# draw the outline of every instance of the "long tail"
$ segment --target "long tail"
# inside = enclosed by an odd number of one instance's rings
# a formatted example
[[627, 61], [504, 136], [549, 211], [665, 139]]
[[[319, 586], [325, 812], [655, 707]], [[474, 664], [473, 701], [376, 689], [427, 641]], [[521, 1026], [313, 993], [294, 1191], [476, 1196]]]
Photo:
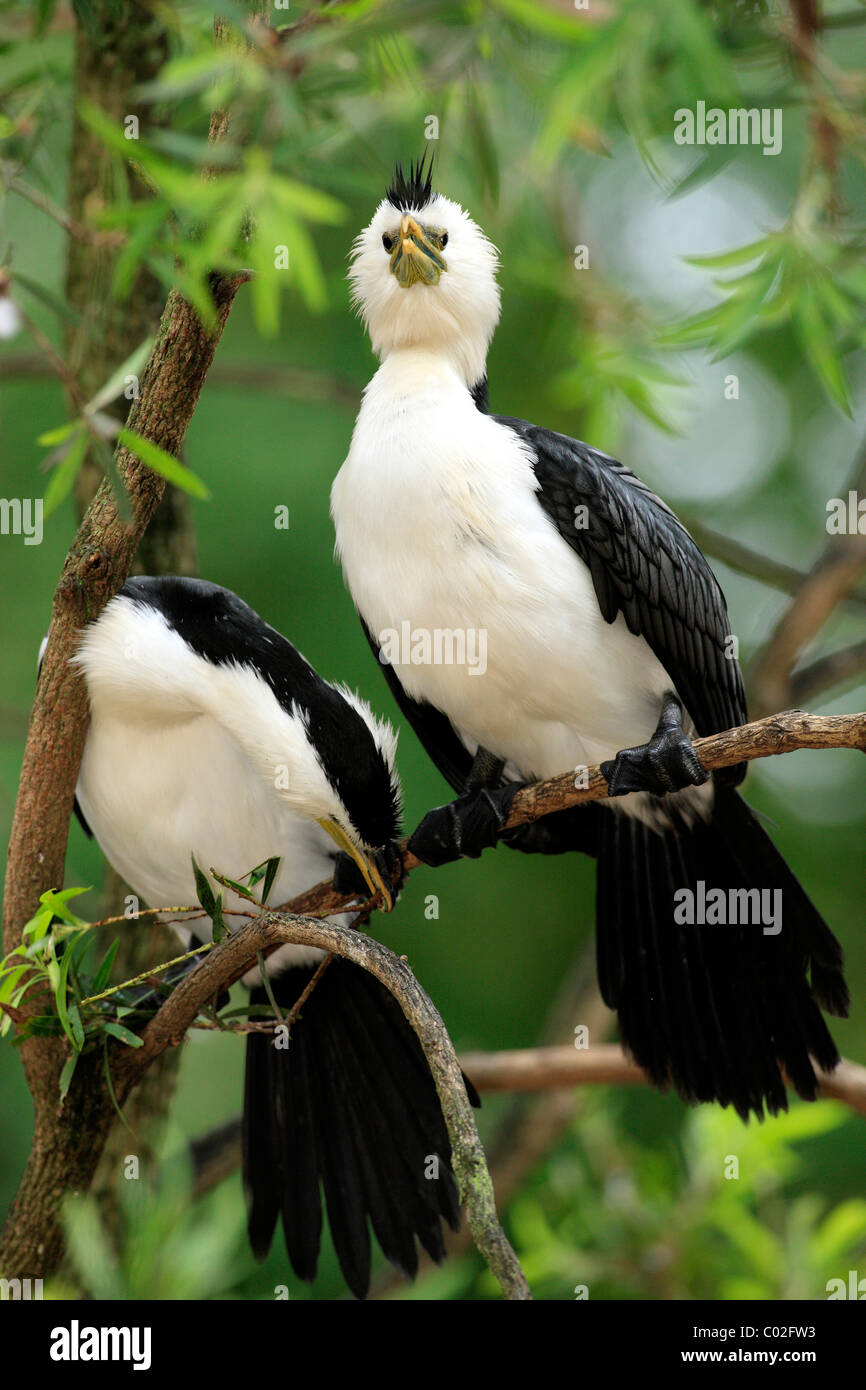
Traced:
[[[243, 1172], [248, 1204], [248, 1230], [253, 1251], [260, 1260], [268, 1253], [277, 1218], [281, 1213], [287, 1251], [297, 1277], [310, 1281], [316, 1276], [322, 1225], [321, 1184], [333, 1241], [345, 1279], [356, 1298], [367, 1296], [370, 1277], [369, 1221], [384, 1254], [410, 1278], [418, 1271], [417, 1239], [436, 1262], [444, 1258], [443, 1221], [456, 1231], [459, 1225], [459, 1199], [450, 1167], [450, 1145], [433, 1080], [418, 1040], [391, 994], [371, 974], [344, 960], [333, 960], [321, 977], [291, 1029], [287, 1049], [277, 1046], [271, 1033], [250, 1033], [247, 1044], [243, 1144]], [[286, 1012], [296, 1003], [313, 972], [313, 967], [296, 967], [286, 971], [271, 982], [277, 1001]], [[263, 987], [251, 993], [251, 1003], [267, 1004]]]
[[[819, 1088], [812, 1060], [827, 1071], [840, 1059], [820, 1010], [843, 1017], [849, 1008], [840, 946], [752, 812], [735, 791], [717, 784], [712, 819], [690, 825], [680, 818], [660, 831], [618, 810], [601, 817], [598, 860], [597, 950], [599, 981], [605, 1002], [618, 1012], [623, 1044], [659, 1086], [673, 1084], [685, 1100], [730, 1103], [743, 1118], [788, 1108], [783, 1072], [802, 1097], [814, 1099]], [[781, 904], [781, 929], [770, 935], [761, 923], [732, 925], [688, 923], [688, 902], [707, 901], [711, 889], [723, 889], [724, 902], [731, 902], [731, 890], [771, 890], [764, 902]]]

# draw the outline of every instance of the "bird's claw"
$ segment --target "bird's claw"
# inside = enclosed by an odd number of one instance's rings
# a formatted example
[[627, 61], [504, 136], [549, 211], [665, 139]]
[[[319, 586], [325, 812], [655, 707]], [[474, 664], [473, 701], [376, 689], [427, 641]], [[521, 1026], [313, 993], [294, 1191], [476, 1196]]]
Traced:
[[614, 759], [601, 763], [601, 770], [608, 782], [608, 796], [618, 796], [633, 792], [646, 792], [659, 797], [692, 785], [701, 785], [709, 779], [710, 774], [702, 767], [690, 739], [680, 728], [658, 731], [646, 744], [620, 750]]
[[447, 805], [429, 811], [408, 841], [408, 849], [425, 863], [436, 867], [463, 857], [477, 858], [486, 849], [495, 845], [508, 818], [511, 802], [519, 787], [516, 782], [502, 787], [490, 789], [485, 788], [463, 795]]

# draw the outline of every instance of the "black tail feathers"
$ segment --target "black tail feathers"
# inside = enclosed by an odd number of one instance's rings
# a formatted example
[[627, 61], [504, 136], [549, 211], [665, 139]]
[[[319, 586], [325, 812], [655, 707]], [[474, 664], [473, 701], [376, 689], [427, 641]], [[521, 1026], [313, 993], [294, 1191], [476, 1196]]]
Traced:
[[656, 829], [618, 809], [601, 817], [598, 872], [597, 947], [599, 981], [606, 1004], [617, 1010], [623, 1043], [658, 1086], [673, 1084], [684, 1099], [732, 1105], [743, 1118], [788, 1108], [783, 1072], [802, 1097], [814, 1099], [819, 1088], [812, 1061], [829, 1071], [840, 1058], [820, 1011], [845, 1017], [848, 1003], [840, 946], [750, 809], [734, 790], [716, 784], [713, 818], [691, 824], [674, 812], [669, 826]]
[[[450, 1167], [450, 1144], [433, 1080], [418, 1040], [391, 994], [371, 974], [344, 960], [332, 960], [291, 1029], [287, 1047], [279, 1047], [272, 1033], [250, 1033], [247, 1045], [242, 1167], [248, 1204], [248, 1230], [253, 1251], [261, 1260], [267, 1254], [280, 1213], [290, 1262], [299, 1279], [311, 1280], [316, 1276], [322, 1224], [321, 1190], [324, 1194], [330, 1229], [344, 1278], [356, 1298], [366, 1297], [371, 1274], [368, 1220], [385, 1255], [410, 1278], [415, 1276], [418, 1262], [416, 1239], [436, 1262], [444, 1258], [443, 1221], [456, 1231], [459, 1225], [459, 1199]], [[313, 966], [291, 968], [271, 982], [278, 1003], [288, 1012], [313, 974]], [[263, 987], [252, 991], [251, 1003], [267, 1003]]]

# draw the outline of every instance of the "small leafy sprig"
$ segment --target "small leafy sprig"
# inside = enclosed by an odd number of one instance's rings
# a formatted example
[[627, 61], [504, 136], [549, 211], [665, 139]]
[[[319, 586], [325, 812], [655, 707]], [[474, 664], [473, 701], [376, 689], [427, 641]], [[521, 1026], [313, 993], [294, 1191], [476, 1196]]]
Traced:
[[[152, 967], [134, 978], [108, 985], [121, 939], [115, 939], [92, 975], [85, 967], [92, 940], [92, 928], [106, 923], [91, 923], [74, 914], [68, 903], [90, 889], [78, 887], [43, 892], [39, 908], [23, 930], [21, 944], [0, 961], [0, 1038], [15, 1028], [14, 1046], [30, 1036], [66, 1036], [71, 1050], [60, 1077], [61, 1099], [65, 1097], [82, 1053], [101, 1045], [106, 1049], [109, 1036], [129, 1047], [140, 1047], [143, 1039], [127, 1025], [132, 1017], [151, 1012], [131, 991], [147, 982], [156, 994], [169, 993], [173, 983], [157, 979], [165, 971], [185, 966], [221, 940], [227, 930], [222, 905], [222, 890], [215, 895], [209, 879], [192, 857], [199, 906], [213, 923], [213, 942], [198, 943], [194, 949]], [[214, 879], [262, 911], [277, 875], [280, 859], [276, 856], [251, 869], [240, 882], [210, 870]], [[54, 1012], [25, 1013], [20, 1006], [31, 991], [54, 1000]], [[262, 958], [260, 965], [273, 1010], [281, 1017], [272, 996]], [[195, 905], [169, 909], [176, 914], [196, 912]], [[252, 891], [261, 883], [260, 898]]]

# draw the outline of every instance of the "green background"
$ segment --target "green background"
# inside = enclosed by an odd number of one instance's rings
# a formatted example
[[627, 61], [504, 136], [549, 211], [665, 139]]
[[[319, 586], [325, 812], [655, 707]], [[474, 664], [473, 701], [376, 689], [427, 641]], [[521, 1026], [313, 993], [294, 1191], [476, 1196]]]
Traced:
[[[622, 457], [682, 514], [805, 569], [824, 545], [825, 501], [844, 490], [866, 423], [863, 353], [849, 359], [855, 417], [848, 419], [824, 394], [795, 339], [783, 330], [763, 335], [718, 363], [697, 349], [671, 362], [687, 385], [661, 393], [679, 433], [665, 434], [623, 400], [593, 389], [588, 352], [601, 306], [623, 300], [665, 324], [714, 301], [706, 273], [684, 265], [682, 256], [739, 246], [783, 220], [803, 151], [803, 117], [786, 109], [785, 146], [777, 160], [745, 148], [712, 178], [670, 200], [614, 119], [607, 128], [607, 159], [566, 142], [544, 169], [535, 160], [547, 108], [543, 96], [515, 100], [509, 50], [496, 51], [481, 78], [498, 152], [498, 188], [483, 176], [462, 124], [445, 119], [437, 151], [437, 183], [471, 210], [502, 251], [503, 312], [489, 360], [492, 407], [579, 437]], [[792, 1212], [808, 1230], [848, 1199], [862, 1198], [866, 1145], [864, 1121], [821, 1102], [829, 1118], [783, 1147], [784, 1119], [748, 1128], [713, 1111], [694, 1117], [675, 1099], [637, 1088], [596, 1092], [506, 1218], [542, 1298], [566, 1298], [591, 1268], [594, 1297], [823, 1296], [823, 1275], [798, 1250]], [[345, 680], [397, 724], [402, 723], [368, 649], [333, 556], [328, 488], [350, 444], [352, 405], [227, 382], [213, 372], [194, 417], [182, 457], [211, 487], [212, 501], [194, 503], [202, 576], [232, 588], [294, 642], [327, 678]], [[374, 931], [408, 959], [445, 1018], [458, 1050], [527, 1047], [538, 1039], [550, 1001], [593, 931], [593, 867], [581, 858], [532, 859], [501, 850], [474, 861], [413, 874], [392, 917], [375, 919]], [[279, 336], [263, 340], [242, 289], [218, 351], [218, 365], [299, 366], [361, 389], [376, 367], [361, 326], [350, 311], [344, 268], [352, 237], [372, 214], [396, 158], [420, 152], [430, 93], [410, 88], [339, 154], [323, 185], [339, 187], [345, 222], [314, 233], [329, 292], [326, 312], [312, 314], [294, 287], [286, 290]], [[862, 756], [837, 751], [793, 755], [752, 765], [745, 793], [771, 820], [776, 841], [845, 947], [853, 1003], [851, 1019], [831, 1024], [843, 1055], [865, 1062], [863, 851], [866, 791]], [[74, 528], [69, 506], [48, 519], [40, 547], [0, 536], [0, 836], [11, 821], [38, 647], [49, 617], [52, 590]], [[198, 1033], [186, 1041], [169, 1150], [240, 1110], [243, 1058], [242, 1040]], [[53, 379], [13, 376], [0, 380], [3, 496], [34, 496], [45, 486], [37, 435], [65, 418], [61, 389]], [[218, 1292], [267, 1298], [286, 1275], [280, 1240], [260, 1270], [243, 1244], [239, 1179], [206, 1202], [203, 1222], [223, 1231]], [[13, 246], [16, 268], [62, 295], [65, 241], [59, 228], [11, 194], [4, 201], [2, 244]], [[12, 1198], [28, 1151], [32, 1111], [17, 1056], [8, 1043], [0, 1047], [0, 1213]], [[785, 596], [714, 561], [746, 664], [785, 608]], [[406, 725], [398, 744], [407, 830], [448, 792]], [[493, 1291], [470, 1258], [417, 1288], [420, 1296], [478, 1297]], [[65, 883], [100, 884], [100, 855], [72, 823]], [[705, 1175], [730, 1152], [752, 1166], [736, 1197]], [[49, 143], [52, 195], [63, 202], [68, 126], [58, 125]], [[862, 614], [833, 617], [818, 650], [840, 645], [862, 633]], [[866, 683], [812, 702], [817, 713], [864, 708]], [[840, 1275], [865, 1249], [855, 1200]], [[523, 48], [523, 63], [541, 73], [559, 49], [540, 40]], [[844, 175], [850, 213], [864, 216], [863, 172]], [[314, 1294], [337, 1297], [342, 1289], [329, 1254]], [[61, 98], [69, 39], [49, 36]], [[489, 1135], [506, 1102], [486, 1099], [479, 1123]], [[590, 269], [574, 270], [569, 245], [589, 245]], [[562, 382], [570, 370], [583, 371], [588, 400]], [[739, 374], [740, 400], [724, 400], [724, 377]], [[274, 528], [275, 506], [290, 507], [290, 530]], [[52, 314], [29, 302], [32, 316], [56, 334]], [[438, 920], [425, 918], [425, 896], [438, 895]], [[24, 338], [2, 345], [1, 361], [24, 349]], [[184, 1291], [207, 1287], [200, 1270]], [[96, 892], [77, 910], [98, 912]]]

